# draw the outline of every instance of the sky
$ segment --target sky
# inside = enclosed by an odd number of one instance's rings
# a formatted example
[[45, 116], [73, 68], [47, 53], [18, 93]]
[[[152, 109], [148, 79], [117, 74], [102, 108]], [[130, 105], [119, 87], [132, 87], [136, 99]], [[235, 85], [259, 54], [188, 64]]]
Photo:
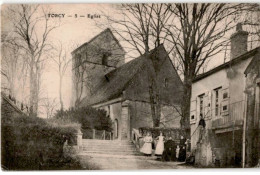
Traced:
[[[57, 45], [60, 41], [66, 49], [68, 57], [71, 58], [71, 52], [78, 46], [88, 41], [93, 37], [103, 31], [95, 25], [95, 20], [103, 20], [102, 18], [94, 19], [89, 18], [87, 14], [94, 15], [100, 15], [99, 10], [104, 10], [108, 12], [113, 12], [113, 8], [108, 4], [72, 4], [49, 4], [47, 5], [43, 5], [50, 9], [50, 14], [64, 14], [64, 18], [54, 17], [50, 17], [51, 22], [60, 24], [61, 25], [51, 32], [49, 36], [49, 40], [53, 43]], [[59, 98], [59, 77], [57, 69], [57, 65], [55, 65], [53, 61], [49, 60], [42, 76], [42, 87], [44, 90], [45, 95], [52, 99], [56, 98], [58, 102]], [[64, 77], [63, 82], [63, 89], [62, 93], [63, 95], [64, 107], [66, 108], [70, 107], [71, 87], [72, 87], [71, 74], [71, 64], [70, 64]], [[9, 21], [2, 18], [2, 29], [3, 31], [7, 30], [12, 34], [9, 29]], [[37, 29], [37, 32], [41, 33], [42, 29], [40, 25]], [[5, 5], [1, 8], [5, 8], [9, 5]], [[74, 17], [67, 17], [72, 16]], [[79, 17], [84, 16], [86, 17]]]
[[[105, 19], [102, 15], [101, 11], [116, 18], [116, 11], [113, 4], [47, 4], [43, 6], [50, 8], [50, 15], [51, 13], [50, 21], [54, 23], [60, 23], [60, 26], [54, 30], [50, 33], [49, 40], [53, 42], [51, 43], [58, 44], [60, 41], [66, 49], [68, 57], [71, 57], [70, 53], [78, 46], [88, 41], [95, 36], [104, 30], [96, 25], [96, 22], [101, 23], [106, 23]], [[50, 98], [59, 100], [59, 78], [56, 65], [52, 61], [48, 61], [48, 65], [44, 71], [42, 78], [42, 85], [45, 94]], [[63, 92], [62, 90], [64, 104], [65, 108], [70, 107], [71, 89], [72, 85], [71, 74], [71, 64], [68, 68], [63, 81]], [[224, 62], [222, 58], [210, 62], [208, 69], [212, 68]], [[2, 18], [2, 30], [9, 30], [8, 25], [9, 27], [8, 21]], [[100, 18], [91, 19], [88, 15], [92, 15]], [[37, 29], [39, 33], [43, 30], [40, 25]], [[3, 5], [2, 8], [5, 8], [9, 5]], [[62, 17], [55, 17], [56, 14]], [[127, 58], [126, 62], [130, 60]], [[233, 31], [231, 31], [230, 36]]]

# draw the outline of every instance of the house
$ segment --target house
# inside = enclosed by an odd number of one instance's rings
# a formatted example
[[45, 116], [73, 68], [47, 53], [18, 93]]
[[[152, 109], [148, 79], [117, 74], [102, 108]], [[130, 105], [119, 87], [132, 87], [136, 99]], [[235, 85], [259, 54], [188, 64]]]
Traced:
[[[88, 58], [92, 61], [83, 61], [84, 66], [90, 66], [99, 63], [100, 68], [103, 64], [104, 69], [95, 70], [93, 67], [94, 81], [92, 78], [86, 83], [94, 88], [88, 93], [84, 92], [84, 96], [80, 101], [79, 106], [91, 106], [100, 109], [106, 110], [113, 123], [113, 128], [114, 138], [121, 139], [119, 140], [131, 139], [131, 132], [133, 128], [137, 129], [141, 127], [153, 127], [153, 120], [151, 112], [151, 101], [155, 98], [157, 99], [157, 103], [153, 102], [158, 108], [161, 115], [160, 126], [169, 127], [180, 127], [180, 114], [179, 114], [181, 102], [183, 84], [174, 67], [163, 45], [159, 45], [158, 47], [152, 50], [147, 55], [142, 55], [126, 63], [122, 60], [110, 64], [110, 60], [113, 60], [114, 54], [111, 50], [106, 62], [105, 60], [103, 63], [103, 56]], [[76, 55], [84, 55], [88, 47], [88, 43], [84, 49], [79, 49], [72, 52], [74, 65], [78, 56]], [[103, 35], [107, 34], [113, 36], [111, 39], [116, 40], [111, 31], [108, 29], [94, 38], [99, 38]], [[156, 93], [154, 92], [154, 98], [151, 98], [151, 91], [153, 91], [156, 86]], [[117, 47], [121, 53], [124, 53], [122, 47], [118, 45]], [[106, 41], [101, 39], [101, 44], [106, 45]], [[75, 89], [73, 94], [77, 94], [77, 89]], [[111, 67], [106, 68], [105, 64], [111, 66]], [[74, 77], [74, 82], [78, 78]], [[77, 76], [76, 72], [73, 76]], [[87, 43], [93, 42], [94, 40]]]
[[[253, 77], [259, 76], [259, 62], [257, 67], [255, 62], [260, 59], [260, 47], [247, 51], [247, 41], [248, 33], [242, 30], [242, 25], [238, 24], [235, 32], [231, 37], [231, 56], [230, 61], [223, 64], [205, 73], [198, 75], [194, 80], [192, 84], [192, 91], [190, 115], [191, 137], [191, 148], [195, 155], [195, 163], [202, 166], [229, 166], [233, 165], [242, 166], [244, 150], [243, 149], [243, 139], [245, 142], [245, 129], [246, 123], [245, 119], [254, 116], [259, 120], [259, 107], [255, 104], [259, 103], [259, 81], [257, 86], [254, 78], [253, 84], [255, 83], [254, 89], [258, 89], [255, 95], [258, 93], [257, 98], [253, 98], [254, 103], [250, 107], [252, 111], [256, 112], [249, 117], [247, 112], [248, 106], [248, 96], [246, 92], [248, 88], [248, 75], [254, 69]], [[201, 131], [198, 126], [200, 119], [200, 115], [205, 120], [206, 126], [204, 131]]]

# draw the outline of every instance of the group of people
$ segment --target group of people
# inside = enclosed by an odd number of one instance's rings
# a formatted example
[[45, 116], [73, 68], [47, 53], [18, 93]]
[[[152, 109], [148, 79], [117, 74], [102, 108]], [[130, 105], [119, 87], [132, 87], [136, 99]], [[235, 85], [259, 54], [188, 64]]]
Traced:
[[[162, 160], [165, 161], [185, 161], [186, 157], [186, 149], [185, 140], [183, 136], [181, 136], [180, 143], [178, 144], [176, 144], [174, 140], [170, 137], [167, 139], [166, 140], [161, 131], [160, 134], [157, 138], [153, 139], [153, 138], [150, 132], [148, 132], [144, 138], [144, 140], [143, 138], [144, 144], [139, 151], [148, 156], [151, 156], [153, 152], [153, 143], [155, 146], [155, 150], [154, 153], [157, 158]], [[155, 141], [157, 141], [156, 144], [155, 143]]]

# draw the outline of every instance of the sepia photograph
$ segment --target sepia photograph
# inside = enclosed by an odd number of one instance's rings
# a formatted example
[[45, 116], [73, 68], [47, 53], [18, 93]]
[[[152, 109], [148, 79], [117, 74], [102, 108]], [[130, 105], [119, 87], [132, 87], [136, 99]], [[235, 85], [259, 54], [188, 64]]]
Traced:
[[260, 170], [260, 3], [225, 3], [186, 2], [148, 3], [59, 3], [47, 4], [39, 3], [1, 4], [1, 171], [92, 170], [132, 170], [221, 169], [225, 168], [240, 169], [253, 169]]

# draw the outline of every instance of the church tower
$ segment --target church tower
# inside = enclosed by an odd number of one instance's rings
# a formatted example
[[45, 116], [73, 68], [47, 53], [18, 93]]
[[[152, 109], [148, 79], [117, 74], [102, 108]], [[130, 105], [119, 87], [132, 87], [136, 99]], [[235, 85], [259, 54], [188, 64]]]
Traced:
[[124, 50], [115, 37], [110, 29], [108, 28], [90, 40], [74, 50], [71, 54], [72, 54], [72, 97], [71, 106], [75, 106], [85, 97], [89, 97], [95, 90], [98, 85], [101, 78], [105, 76], [105, 74], [118, 67], [125, 63], [125, 52]]

